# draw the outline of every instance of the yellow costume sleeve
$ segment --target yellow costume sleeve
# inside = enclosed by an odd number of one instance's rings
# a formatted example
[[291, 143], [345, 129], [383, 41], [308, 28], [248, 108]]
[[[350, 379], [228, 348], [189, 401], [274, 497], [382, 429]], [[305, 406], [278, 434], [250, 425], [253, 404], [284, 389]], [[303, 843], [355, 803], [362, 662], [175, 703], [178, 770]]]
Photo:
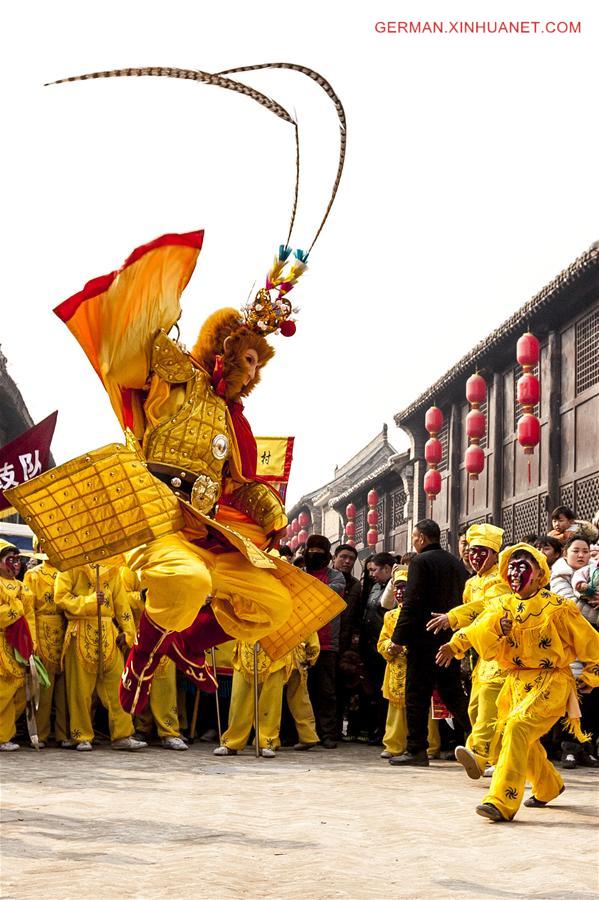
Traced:
[[[377, 645], [377, 650], [388, 663], [398, 659], [398, 653], [391, 653], [392, 637], [399, 614], [401, 609], [397, 608], [386, 613], [384, 619]], [[399, 655], [405, 655], [405, 649], [404, 647]]]
[[180, 297], [192, 274], [202, 245], [203, 231], [165, 235], [135, 250], [119, 270], [92, 280], [78, 293], [67, 299], [54, 310], [77, 339], [107, 391], [114, 410], [122, 426], [130, 428], [139, 439], [144, 430], [143, 399], [141, 392], [149, 377], [153, 340], [161, 329], [168, 331], [181, 315]]
[[470, 625], [461, 629], [455, 633], [449, 642], [456, 658], [463, 658], [467, 650], [473, 647], [483, 659], [496, 659], [505, 640], [505, 638], [501, 630], [500, 621], [504, 610], [493, 602], [492, 607], [487, 609]]
[[81, 595], [74, 593], [77, 569], [62, 572], [57, 576], [55, 584], [55, 602], [56, 606], [64, 611], [69, 618], [86, 617], [93, 617], [97, 612], [97, 600], [96, 593]]
[[479, 616], [485, 606], [484, 599], [480, 598], [469, 602], [464, 601], [463, 605], [452, 608], [448, 612], [448, 618], [451, 629], [455, 631], [468, 626]]
[[599, 634], [584, 617], [577, 608], [572, 608], [568, 617], [568, 625], [570, 636], [577, 658], [585, 664], [579, 679], [593, 688], [599, 687]]
[[140, 588], [140, 584], [139, 575], [124, 565], [120, 570], [120, 577], [122, 588], [126, 593], [130, 608], [135, 620], [139, 620], [145, 607]]
[[32, 640], [35, 648], [37, 647], [37, 634], [35, 614], [35, 601], [33, 593], [26, 585], [22, 584], [21, 594], [25, 617], [28, 624]]
[[132, 648], [136, 635], [136, 629], [133, 615], [130, 603], [130, 595], [125, 588], [121, 577], [120, 572], [116, 572], [111, 580], [113, 592], [112, 596], [115, 618], [119, 626], [121, 631], [125, 634], [128, 646]]
[[317, 632], [314, 632], [308, 636], [305, 641], [305, 650], [306, 660], [309, 666], [313, 666], [315, 663], [320, 653], [320, 644]]
[[25, 610], [22, 600], [16, 596], [10, 596], [10, 600], [7, 599], [8, 592], [3, 592], [0, 587], [0, 628], [4, 629], [12, 624], [18, 619], [25, 615]]

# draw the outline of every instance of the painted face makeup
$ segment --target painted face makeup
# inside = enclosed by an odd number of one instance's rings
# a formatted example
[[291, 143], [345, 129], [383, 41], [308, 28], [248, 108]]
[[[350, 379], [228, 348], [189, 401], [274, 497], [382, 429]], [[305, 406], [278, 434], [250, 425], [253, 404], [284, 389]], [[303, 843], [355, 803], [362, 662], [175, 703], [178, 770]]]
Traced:
[[534, 575], [534, 570], [532, 564], [527, 558], [517, 557], [509, 560], [507, 572], [507, 579], [511, 589], [514, 593], [521, 594], [530, 583]]
[[399, 604], [403, 603], [406, 587], [406, 583], [402, 581], [394, 583], [393, 591], [394, 597], [397, 603]]
[[19, 555], [11, 553], [4, 556], [2, 562], [7, 571], [14, 577], [16, 577], [20, 571], [21, 563]]
[[468, 552], [470, 564], [475, 572], [479, 572], [483, 567], [487, 560], [491, 551], [490, 548], [474, 545], [470, 547]]

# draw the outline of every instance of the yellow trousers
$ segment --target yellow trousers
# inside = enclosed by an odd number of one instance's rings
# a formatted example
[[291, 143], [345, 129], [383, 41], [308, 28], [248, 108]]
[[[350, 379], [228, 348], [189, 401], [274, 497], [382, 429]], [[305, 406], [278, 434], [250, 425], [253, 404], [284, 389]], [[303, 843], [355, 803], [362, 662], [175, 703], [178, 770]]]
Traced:
[[157, 539], [127, 554], [127, 564], [140, 575], [142, 589], [147, 588], [146, 611], [152, 620], [166, 630], [181, 631], [191, 625], [210, 593], [213, 611], [219, 624], [231, 637], [253, 643], [280, 627], [290, 617], [292, 606], [289, 591], [270, 569], [256, 568], [238, 552], [214, 553], [199, 547], [187, 540], [184, 532]]
[[[400, 755], [406, 750], [407, 742], [407, 724], [405, 707], [389, 701], [385, 732], [383, 739], [384, 750], [396, 755]], [[432, 714], [429, 713], [428, 730], [428, 748], [427, 752], [429, 757], [435, 757], [439, 754], [441, 746], [440, 735], [437, 721], [432, 718]]]
[[152, 682], [150, 691], [149, 706], [140, 716], [135, 718], [136, 730], [145, 735], [149, 735], [152, 725], [152, 718], [156, 724], [157, 733], [160, 738], [180, 737], [179, 721], [177, 703], [176, 666], [172, 660], [167, 659], [163, 672], [159, 669]]
[[[222, 744], [232, 749], [241, 750], [246, 746], [254, 721], [254, 693], [253, 684], [247, 681], [239, 671], [235, 670], [233, 677], [231, 700], [229, 715], [229, 725], [222, 737]], [[285, 669], [283, 668], [267, 676], [259, 688], [259, 748], [276, 749], [279, 745], [279, 735], [282, 706], [282, 697], [285, 680]]]
[[532, 794], [539, 800], [548, 802], [558, 796], [563, 785], [563, 780], [549, 760], [540, 740], [558, 720], [560, 716], [544, 716], [536, 715], [526, 719], [508, 719], [501, 737], [501, 746], [489, 792], [484, 798], [483, 802], [489, 802], [496, 806], [506, 818], [512, 819], [522, 803], [526, 781], [531, 782]]
[[16, 721], [25, 709], [26, 700], [24, 679], [10, 679], [0, 675], [0, 743], [7, 743], [14, 737], [16, 729]]
[[64, 672], [48, 672], [50, 680], [50, 685], [47, 689], [41, 688], [39, 705], [36, 715], [39, 741], [47, 742], [50, 734], [52, 706], [54, 702], [55, 713], [54, 728], [54, 736], [57, 743], [68, 740], [67, 723], [67, 702]]
[[299, 742], [304, 743], [318, 743], [318, 736], [316, 730], [313, 708], [309, 697], [306, 677], [302, 677], [298, 670], [294, 668], [286, 686], [286, 697], [288, 706], [296, 726]]
[[90, 672], [83, 668], [77, 653], [76, 641], [72, 639], [65, 653], [65, 671], [71, 738], [78, 743], [84, 741], [92, 741], [94, 737], [91, 712], [93, 695], [95, 690], [101, 703], [108, 711], [110, 738], [114, 741], [131, 736], [134, 731], [132, 717], [120, 707], [118, 695], [119, 684], [124, 665], [122, 654], [116, 651], [113, 659], [105, 670], [101, 680], [96, 672]]
[[477, 680], [475, 670], [473, 675], [471, 695], [468, 710], [469, 719], [472, 725], [472, 733], [467, 737], [466, 745], [476, 756], [479, 767], [482, 772], [490, 763], [490, 748], [495, 733], [497, 716], [497, 700], [504, 684], [482, 683]]

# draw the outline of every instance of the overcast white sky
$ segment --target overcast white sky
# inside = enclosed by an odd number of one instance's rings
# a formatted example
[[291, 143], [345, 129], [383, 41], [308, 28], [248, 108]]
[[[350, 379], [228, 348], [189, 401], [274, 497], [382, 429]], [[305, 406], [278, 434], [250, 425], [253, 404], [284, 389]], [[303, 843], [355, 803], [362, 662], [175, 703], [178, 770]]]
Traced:
[[[597, 50], [599, 46], [599, 6], [586, 2], [462, 2], [455, 0], [408, 2], [219, 2], [108, 0], [94, 5], [56, 0], [13, 5], [4, 16], [1, 60], [3, 105], [2, 226], [3, 269], [1, 345], [36, 422], [59, 408], [53, 452], [59, 462], [118, 438], [120, 431], [100, 384], [69, 332], [50, 310], [91, 278], [117, 268], [133, 248], [164, 233], [206, 228], [206, 239], [194, 276], [183, 297], [182, 338], [191, 344], [204, 317], [218, 306], [243, 304], [254, 282], [263, 279], [277, 245], [285, 238], [293, 183], [294, 146], [291, 128], [244, 97], [194, 83], [159, 79], [119, 79], [43, 88], [42, 83], [65, 76], [117, 67], [167, 65], [216, 71], [237, 65], [281, 60], [301, 63], [322, 72], [340, 95], [348, 118], [348, 156], [337, 202], [311, 257], [309, 272], [293, 293], [301, 311], [295, 338], [274, 338], [278, 352], [246, 408], [256, 434], [296, 435], [296, 454], [289, 495], [291, 501], [331, 479], [335, 464], [343, 463], [388, 423], [392, 444], [407, 446], [391, 417], [599, 237], [597, 162]], [[302, 196], [294, 246], [308, 245], [325, 206], [337, 161], [337, 119], [332, 105], [313, 83], [293, 73], [265, 72], [246, 79], [298, 114], [303, 144]], [[376, 34], [376, 21], [423, 21], [497, 20], [581, 21], [580, 34]]]

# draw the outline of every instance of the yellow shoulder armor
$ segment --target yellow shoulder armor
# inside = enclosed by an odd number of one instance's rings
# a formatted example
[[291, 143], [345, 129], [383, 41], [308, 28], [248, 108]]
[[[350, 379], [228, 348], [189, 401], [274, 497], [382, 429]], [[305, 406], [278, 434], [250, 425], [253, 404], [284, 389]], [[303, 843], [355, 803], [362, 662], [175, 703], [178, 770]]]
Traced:
[[151, 370], [162, 379], [170, 383], [185, 383], [193, 377], [194, 368], [186, 353], [167, 335], [165, 331], [161, 330], [153, 342]]

